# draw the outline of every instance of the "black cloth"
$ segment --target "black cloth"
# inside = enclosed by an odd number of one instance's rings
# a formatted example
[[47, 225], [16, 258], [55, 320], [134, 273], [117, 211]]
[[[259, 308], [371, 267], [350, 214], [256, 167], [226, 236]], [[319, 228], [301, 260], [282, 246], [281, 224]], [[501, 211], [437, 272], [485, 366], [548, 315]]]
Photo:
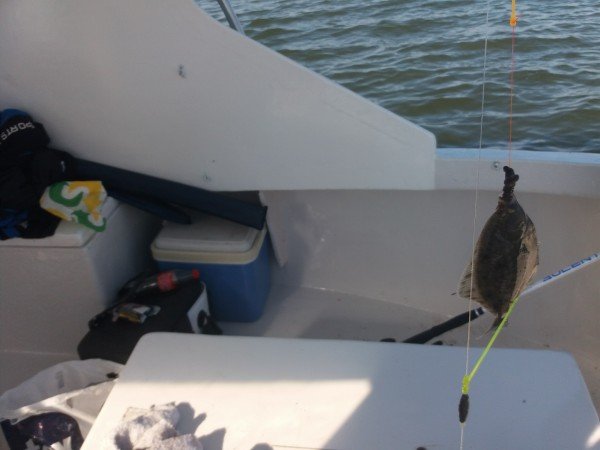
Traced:
[[73, 176], [73, 159], [68, 153], [57, 150], [41, 148], [36, 150], [27, 163], [20, 166], [7, 167], [0, 171], [0, 208], [7, 208], [19, 210], [25, 210], [38, 206], [40, 198], [47, 186], [59, 181], [63, 181]]
[[50, 140], [43, 126], [21, 110], [7, 109], [0, 112], [0, 240], [14, 237], [31, 238], [41, 238], [53, 235], [60, 220], [42, 209], [39, 205], [39, 200], [47, 186], [60, 181], [74, 178], [74, 159], [66, 152], [47, 148]]
[[60, 181], [71, 180], [75, 179], [75, 174], [74, 159], [69, 153], [55, 149], [45, 148], [37, 151], [33, 154], [30, 169], [30, 177], [32, 185], [41, 196], [47, 186]]
[[49, 213], [38, 206], [31, 208], [28, 212], [28, 217], [26, 221], [20, 225], [21, 229], [21, 237], [27, 239], [38, 239], [54, 235], [55, 231], [59, 224], [61, 219]]
[[17, 237], [28, 239], [32, 239], [43, 238], [54, 234], [59, 223], [60, 219], [37, 206], [28, 210], [19, 211], [7, 209], [0, 209], [0, 241]]
[[4, 110], [0, 115], [0, 169], [7, 167], [18, 166], [26, 162], [31, 156], [36, 148], [42, 148], [49, 145], [50, 140], [42, 124], [33, 121], [31, 117], [22, 111], [14, 110]]
[[35, 189], [26, 175], [19, 167], [11, 167], [0, 172], [0, 208], [18, 210], [26, 210], [36, 205], [39, 199]]

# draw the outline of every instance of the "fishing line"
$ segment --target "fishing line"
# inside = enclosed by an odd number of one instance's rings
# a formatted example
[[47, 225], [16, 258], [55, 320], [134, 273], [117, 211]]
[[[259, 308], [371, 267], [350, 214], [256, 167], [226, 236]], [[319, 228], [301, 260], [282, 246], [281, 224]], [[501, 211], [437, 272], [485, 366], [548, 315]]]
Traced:
[[[487, 55], [489, 31], [489, 22], [490, 0], [488, 0], [486, 10], [483, 63], [482, 76], [482, 84], [481, 107], [480, 121], [479, 140], [478, 155], [476, 171], [476, 179], [474, 207], [471, 265], [473, 271], [475, 262], [474, 257], [476, 241], [477, 211], [479, 193], [481, 156], [483, 141], [483, 129], [485, 105], [485, 94], [487, 67]], [[470, 349], [472, 314], [472, 305], [473, 301], [472, 297], [474, 277], [472, 277], [471, 281], [469, 299], [467, 310], [468, 310], [467, 333], [466, 355], [465, 368], [465, 376], [468, 376], [470, 357]], [[461, 423], [460, 448], [462, 450], [464, 443], [464, 423]]]
[[[470, 382], [502, 329], [519, 298], [514, 299], [508, 311], [503, 320], [496, 330], [485, 349], [478, 359], [472, 371], [469, 373], [471, 335], [471, 318], [474, 275], [471, 279], [468, 308], [469, 315], [467, 327], [465, 374], [463, 378], [461, 390], [462, 394], [459, 404], [459, 421], [461, 425], [460, 444], [460, 449], [464, 449], [464, 424], [468, 415], [469, 403], [468, 395]], [[482, 94], [479, 143], [476, 177], [475, 199], [472, 244], [471, 273], [475, 274], [475, 257], [477, 210], [479, 192], [481, 156], [483, 137], [483, 128], [487, 63], [487, 54], [489, 30], [489, 22], [490, 0], [487, 1], [486, 16], [482, 86]], [[516, 0], [511, 0], [511, 14], [509, 22], [512, 30], [510, 85], [509, 126], [508, 149], [508, 165], [510, 168], [512, 161], [512, 127], [514, 84], [515, 56], [515, 42], [517, 18], [516, 11]]]
[[516, 12], [516, 0], [512, 0], [511, 13], [509, 24], [512, 28], [511, 47], [511, 66], [509, 79], [510, 79], [509, 123], [508, 144], [508, 166], [511, 167], [512, 143], [513, 113], [514, 82], [515, 62], [515, 52], [516, 30], [518, 19]]
[[[487, 5], [485, 28], [484, 49], [483, 62], [481, 107], [478, 155], [476, 171], [476, 181], [474, 207], [473, 232], [472, 237], [472, 252], [471, 263], [474, 271], [474, 256], [476, 241], [476, 235], [477, 213], [480, 179], [480, 168], [483, 137], [484, 110], [485, 104], [485, 93], [487, 66], [487, 51], [488, 45], [489, 19], [490, 1], [488, 0]], [[469, 361], [469, 355], [471, 328], [472, 295], [474, 278], [472, 276], [471, 280], [469, 300], [468, 306], [469, 316], [467, 327], [467, 338], [466, 359], [465, 374], [468, 373]]]

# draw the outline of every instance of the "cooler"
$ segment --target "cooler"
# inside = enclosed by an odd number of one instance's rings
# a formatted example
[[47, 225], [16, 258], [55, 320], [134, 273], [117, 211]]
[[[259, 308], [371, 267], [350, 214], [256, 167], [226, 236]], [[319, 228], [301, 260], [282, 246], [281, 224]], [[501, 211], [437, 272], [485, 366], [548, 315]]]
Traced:
[[62, 221], [53, 236], [42, 239], [12, 239], [0, 242], [0, 367], [12, 367], [10, 371], [0, 370], [0, 391], [13, 386], [44, 368], [65, 360], [77, 358], [76, 346], [87, 330], [87, 322], [94, 314], [108, 306], [123, 283], [152, 263], [148, 246], [156, 234], [160, 222], [156, 218], [136, 209], [108, 198], [102, 210], [103, 216], [107, 218], [106, 231], [97, 233], [76, 223]]
[[249, 322], [257, 320], [262, 314], [270, 287], [269, 247], [266, 228], [260, 231], [212, 216], [203, 216], [191, 225], [167, 223], [152, 244], [152, 254], [161, 270], [180, 268], [188, 269], [197, 268], [200, 272], [200, 278], [207, 286], [211, 315], [218, 321]]

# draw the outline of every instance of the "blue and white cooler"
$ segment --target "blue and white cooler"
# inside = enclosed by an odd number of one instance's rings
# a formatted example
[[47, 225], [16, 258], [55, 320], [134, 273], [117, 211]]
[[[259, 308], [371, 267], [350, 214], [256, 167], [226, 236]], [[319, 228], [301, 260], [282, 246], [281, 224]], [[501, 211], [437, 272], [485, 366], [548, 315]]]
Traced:
[[193, 225], [183, 225], [167, 222], [152, 244], [152, 253], [161, 271], [177, 268], [190, 269], [195, 268], [200, 271], [200, 279], [206, 284], [211, 314], [217, 321], [250, 322], [257, 320], [262, 315], [270, 287], [269, 244], [266, 227], [261, 231], [211, 216], [196, 217]]

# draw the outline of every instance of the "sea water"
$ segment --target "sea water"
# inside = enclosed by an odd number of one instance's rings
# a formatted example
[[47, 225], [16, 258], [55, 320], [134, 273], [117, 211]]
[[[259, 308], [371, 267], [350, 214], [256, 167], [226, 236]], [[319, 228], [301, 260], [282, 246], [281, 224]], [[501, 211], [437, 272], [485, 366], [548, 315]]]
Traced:
[[[509, 24], [510, 0], [490, 2], [489, 24], [486, 28], [487, 1], [441, 0], [230, 0], [248, 36], [357, 93], [431, 131], [436, 135], [439, 147], [478, 147], [480, 125], [484, 39], [488, 32], [488, 51], [483, 147], [507, 148], [512, 36]], [[515, 35], [513, 118], [513, 150], [600, 152], [600, 3], [596, 0], [517, 0], [519, 20]], [[216, 0], [197, 0], [198, 4], [215, 18], [224, 21]]]

